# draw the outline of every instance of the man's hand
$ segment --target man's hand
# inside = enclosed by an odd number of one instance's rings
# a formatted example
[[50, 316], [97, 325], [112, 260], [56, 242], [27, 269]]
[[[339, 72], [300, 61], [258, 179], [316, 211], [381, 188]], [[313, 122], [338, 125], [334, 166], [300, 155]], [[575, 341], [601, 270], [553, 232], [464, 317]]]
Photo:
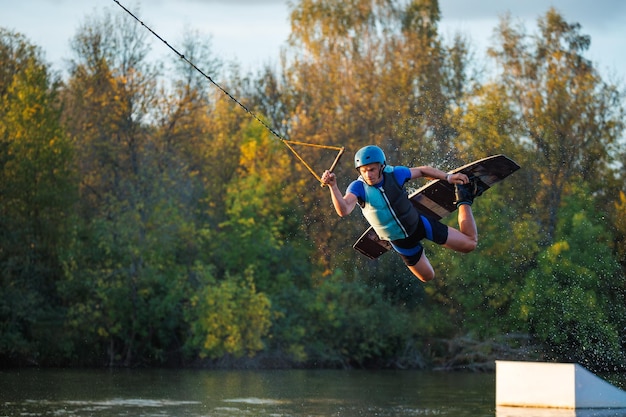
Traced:
[[323, 173], [323, 174], [321, 178], [323, 184], [331, 187], [335, 186], [337, 182], [335, 174], [327, 170]]
[[469, 179], [466, 174], [461, 173], [458, 173], [454, 174], [448, 174], [446, 177], [447, 182], [451, 184], [465, 184], [469, 183]]

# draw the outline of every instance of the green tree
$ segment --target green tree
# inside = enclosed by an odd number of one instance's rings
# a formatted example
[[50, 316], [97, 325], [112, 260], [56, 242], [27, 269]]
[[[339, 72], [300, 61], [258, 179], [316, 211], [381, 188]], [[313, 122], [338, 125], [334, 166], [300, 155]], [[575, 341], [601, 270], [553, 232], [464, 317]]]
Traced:
[[410, 315], [402, 309], [395, 307], [385, 300], [381, 290], [374, 290], [364, 283], [356, 281], [348, 282], [339, 273], [324, 280], [300, 307], [304, 312], [298, 309], [295, 313], [301, 312], [306, 323], [302, 337], [309, 362], [322, 366], [346, 367], [387, 366], [402, 353], [414, 334]]
[[191, 333], [186, 348], [198, 353], [200, 358], [218, 359], [228, 355], [238, 358], [246, 355], [251, 357], [264, 348], [263, 337], [267, 335], [271, 324], [270, 300], [265, 294], [256, 290], [253, 274], [249, 271], [245, 271], [241, 276], [228, 276], [218, 283], [210, 274], [205, 271], [203, 275], [206, 281], [200, 293], [192, 298], [189, 321], [191, 325]]
[[289, 172], [291, 162], [285, 148], [258, 123], [251, 121], [246, 130], [242, 132], [245, 139], [241, 145], [238, 175], [230, 182], [225, 196], [227, 204], [226, 213], [228, 219], [219, 225], [220, 229], [213, 250], [215, 264], [230, 272], [251, 268], [255, 271], [255, 283], [261, 290], [271, 294], [281, 291], [282, 286], [296, 280], [305, 286], [311, 274], [307, 249], [303, 242], [300, 226], [301, 211], [297, 206], [296, 196], [285, 191], [287, 182], [291, 180]]
[[624, 271], [626, 271], [626, 193], [620, 190], [619, 196], [619, 200], [614, 203], [614, 210], [612, 210], [613, 216], [612, 216], [616, 234], [615, 239], [615, 253]]
[[[451, 253], [436, 247], [428, 253], [439, 274], [438, 278], [425, 288], [430, 299], [445, 307], [460, 333], [473, 335], [480, 338], [496, 336], [507, 332], [522, 331], [511, 310], [519, 294], [519, 287], [524, 282], [524, 278], [535, 266], [537, 256], [540, 251], [539, 242], [541, 233], [533, 217], [529, 215], [520, 215], [512, 201], [500, 188], [504, 188], [504, 183], [495, 187], [475, 201], [473, 208], [479, 231], [479, 247], [470, 254]], [[435, 245], [426, 245], [427, 251]], [[514, 177], [506, 181], [515, 181]]]
[[3, 64], [0, 74], [0, 209], [0, 344], [0, 358], [16, 363], [26, 361], [60, 363], [65, 353], [65, 342], [58, 337], [63, 325], [63, 310], [58, 298], [57, 284], [63, 275], [61, 253], [68, 242], [72, 209], [76, 201], [76, 186], [72, 163], [73, 156], [68, 139], [61, 126], [58, 98], [59, 82], [50, 72], [39, 51], [21, 35], [0, 29], [0, 58]]
[[548, 354], [558, 359], [579, 362], [590, 367], [608, 370], [623, 366], [624, 360], [624, 349], [621, 333], [624, 325], [626, 293], [620, 268], [611, 248], [611, 236], [604, 221], [588, 208], [593, 206], [587, 187], [577, 187], [574, 193], [567, 197], [558, 215], [555, 242], [539, 254], [536, 268], [530, 271], [513, 311], [527, 327], [530, 334], [546, 345]]

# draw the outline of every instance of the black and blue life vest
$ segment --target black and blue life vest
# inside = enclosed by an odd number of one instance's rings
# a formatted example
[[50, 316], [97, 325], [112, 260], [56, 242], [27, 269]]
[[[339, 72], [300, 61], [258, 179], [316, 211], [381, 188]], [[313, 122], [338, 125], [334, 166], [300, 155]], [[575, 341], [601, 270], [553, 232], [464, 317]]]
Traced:
[[382, 186], [369, 186], [360, 176], [359, 179], [364, 182], [365, 196], [365, 200], [359, 199], [359, 204], [365, 217], [381, 239], [393, 241], [406, 238], [415, 232], [419, 223], [419, 214], [408, 198], [408, 194], [404, 188], [398, 183], [393, 173], [393, 167], [387, 165], [383, 171], [383, 179]]

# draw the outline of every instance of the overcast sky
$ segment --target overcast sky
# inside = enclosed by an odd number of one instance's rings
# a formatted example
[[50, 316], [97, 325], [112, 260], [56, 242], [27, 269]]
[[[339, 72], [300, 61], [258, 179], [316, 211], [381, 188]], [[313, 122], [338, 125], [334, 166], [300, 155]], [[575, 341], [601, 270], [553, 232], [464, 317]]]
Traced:
[[[285, 42], [290, 32], [287, 0], [142, 0], [119, 0], [122, 4], [137, 14], [142, 21], [175, 47], [187, 27], [211, 37], [213, 52], [226, 60], [237, 60], [246, 69], [255, 69], [268, 62], [277, 62], [280, 48]], [[484, 52], [500, 16], [507, 12], [524, 23], [529, 30], [534, 29], [538, 17], [543, 15], [553, 5], [570, 23], [577, 22], [582, 25], [582, 33], [591, 35], [592, 44], [587, 57], [596, 63], [604, 76], [618, 77], [622, 83], [626, 78], [626, 1], [622, 0], [439, 0], [442, 16], [440, 31], [444, 37], [450, 38], [458, 31], [468, 36], [478, 53]], [[126, 13], [112, 0], [0, 0], [0, 26], [22, 33], [45, 52], [46, 59], [58, 69], [64, 69], [63, 60], [71, 57], [69, 42], [87, 16], [94, 16], [106, 8], [118, 13]], [[171, 53], [164, 49], [163, 54]]]

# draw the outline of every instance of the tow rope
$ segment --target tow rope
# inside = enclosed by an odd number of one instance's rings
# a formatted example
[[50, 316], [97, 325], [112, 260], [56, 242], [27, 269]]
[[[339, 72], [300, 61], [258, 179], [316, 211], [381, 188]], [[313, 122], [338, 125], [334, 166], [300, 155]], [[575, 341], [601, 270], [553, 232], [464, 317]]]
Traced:
[[286, 139], [238, 100], [224, 88], [216, 82], [207, 74], [198, 67], [142, 21], [135, 15], [117, 0], [112, 0], [119, 6], [129, 15], [145, 28], [179, 57], [204, 77], [230, 99], [239, 106], [247, 113], [255, 119], [266, 129], [284, 144], [294, 155], [323, 186], [321, 178], [301, 156], [296, 151], [292, 145], [296, 145], [327, 149], [338, 151], [334, 161], [329, 169], [332, 172], [338, 163], [346, 148], [342, 147], [307, 143], [292, 141]]

